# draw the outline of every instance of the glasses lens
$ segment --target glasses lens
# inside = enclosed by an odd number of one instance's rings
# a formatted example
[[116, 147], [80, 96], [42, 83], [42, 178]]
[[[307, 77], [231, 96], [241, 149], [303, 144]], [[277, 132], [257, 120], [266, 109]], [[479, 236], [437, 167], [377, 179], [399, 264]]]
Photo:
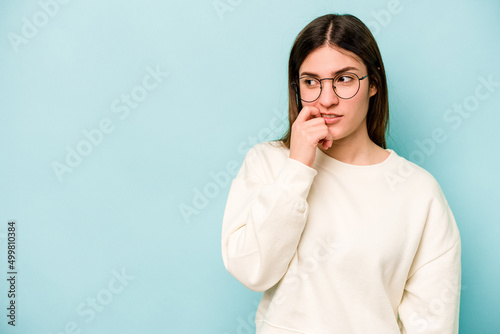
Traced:
[[304, 77], [299, 79], [299, 85], [301, 100], [305, 102], [312, 102], [316, 100], [319, 96], [321, 92], [321, 85], [320, 81], [316, 78], [310, 77]]
[[358, 92], [359, 88], [359, 80], [357, 76], [351, 73], [345, 73], [336, 77], [333, 83], [334, 89], [338, 96], [344, 99], [348, 99], [353, 97]]

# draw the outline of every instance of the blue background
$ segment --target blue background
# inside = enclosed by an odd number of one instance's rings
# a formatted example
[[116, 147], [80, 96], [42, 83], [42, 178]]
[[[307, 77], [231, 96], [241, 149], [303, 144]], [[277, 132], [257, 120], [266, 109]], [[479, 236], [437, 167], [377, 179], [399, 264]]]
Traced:
[[[367, 24], [376, 37], [387, 70], [391, 110], [389, 147], [431, 172], [439, 182], [454, 213], [462, 238], [462, 278], [460, 333], [500, 333], [500, 297], [499, 156], [500, 48], [500, 4], [496, 1], [447, 1], [422, 3], [409, 0], [345, 1], [247, 1], [243, 0], [197, 1], [66, 1], [44, 0], [40, 1], [4, 2], [0, 5], [0, 104], [0, 269], [1, 333], [249, 333], [254, 330], [253, 318], [261, 294], [250, 291], [224, 270], [220, 249], [221, 223], [229, 186], [250, 146], [279, 137], [285, 129], [287, 109], [287, 63], [292, 41], [310, 20], [328, 13], [351, 13]], [[7, 221], [17, 221], [17, 327], [7, 326]], [[72, 150], [84, 152], [58, 177], [53, 165], [62, 166]], [[92, 144], [83, 133], [94, 134]]]

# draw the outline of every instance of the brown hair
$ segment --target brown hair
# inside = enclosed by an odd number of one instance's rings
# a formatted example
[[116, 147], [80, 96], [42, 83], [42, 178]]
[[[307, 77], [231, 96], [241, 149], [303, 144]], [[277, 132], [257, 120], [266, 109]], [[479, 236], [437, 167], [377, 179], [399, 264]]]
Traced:
[[308, 24], [297, 36], [290, 53], [288, 69], [289, 113], [289, 128], [282, 138], [277, 139], [290, 149], [291, 128], [298, 115], [299, 110], [302, 109], [302, 104], [298, 96], [298, 92], [294, 83], [298, 77], [299, 68], [308, 55], [317, 49], [325, 45], [341, 48], [357, 55], [367, 68], [370, 85], [376, 85], [377, 93], [370, 98], [367, 116], [367, 127], [369, 138], [376, 144], [385, 149], [386, 145], [385, 135], [389, 121], [389, 107], [386, 77], [381, 55], [376, 42], [370, 31], [364, 23], [355, 16], [348, 14], [339, 15], [335, 14], [329, 14], [317, 18]]

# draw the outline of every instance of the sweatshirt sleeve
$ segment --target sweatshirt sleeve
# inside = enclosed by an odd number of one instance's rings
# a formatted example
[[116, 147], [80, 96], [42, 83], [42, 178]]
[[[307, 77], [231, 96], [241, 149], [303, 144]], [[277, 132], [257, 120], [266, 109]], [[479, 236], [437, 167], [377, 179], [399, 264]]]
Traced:
[[399, 319], [402, 334], [422, 333], [427, 334], [457, 334], [459, 326], [459, 310], [461, 286], [461, 242], [459, 232], [454, 217], [441, 189], [437, 186], [437, 195], [432, 199], [422, 236], [407, 279], [399, 309]]
[[306, 200], [313, 180], [318, 171], [294, 159], [287, 158], [274, 179], [270, 174], [268, 161], [253, 147], [247, 154], [241, 168], [231, 185], [224, 213], [222, 231], [222, 256], [225, 267], [232, 275], [248, 288], [254, 291], [264, 291], [272, 287], [283, 277], [296, 250], [308, 216], [309, 208]]

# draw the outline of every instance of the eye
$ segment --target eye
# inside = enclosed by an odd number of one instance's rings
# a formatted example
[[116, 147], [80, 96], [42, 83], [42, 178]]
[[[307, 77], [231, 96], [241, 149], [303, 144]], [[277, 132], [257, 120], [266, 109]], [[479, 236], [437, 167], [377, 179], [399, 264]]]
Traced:
[[320, 85], [320, 83], [318, 79], [311, 77], [305, 77], [307, 78], [302, 78], [301, 81], [304, 85], [305, 87], [312, 88], [319, 87]]
[[348, 84], [354, 82], [355, 78], [353, 75], [346, 74], [342, 74], [344, 75], [339, 76], [336, 81], [341, 84]]

